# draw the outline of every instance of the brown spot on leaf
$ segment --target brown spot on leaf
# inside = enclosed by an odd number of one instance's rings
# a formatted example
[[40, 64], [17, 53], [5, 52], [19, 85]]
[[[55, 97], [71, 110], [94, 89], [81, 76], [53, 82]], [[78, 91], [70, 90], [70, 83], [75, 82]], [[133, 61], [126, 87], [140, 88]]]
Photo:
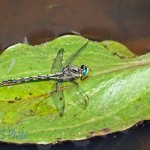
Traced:
[[112, 54], [115, 55], [119, 57], [121, 59], [125, 59], [125, 57], [120, 55], [120, 54], [116, 52]]
[[95, 131], [91, 131], [90, 133], [91, 135], [95, 134]]
[[33, 95], [30, 91], [29, 94], [29, 95]]
[[88, 137], [90, 137], [102, 135], [108, 134], [110, 131], [110, 129], [106, 128], [103, 129], [99, 131], [90, 131]]
[[8, 101], [8, 103], [14, 103], [14, 101]]
[[107, 133], [111, 130], [109, 128], [105, 128], [101, 130], [103, 133]]
[[15, 97], [15, 100], [21, 100], [23, 98], [19, 97]]
[[35, 113], [31, 108], [29, 111], [30, 115], [34, 115]]

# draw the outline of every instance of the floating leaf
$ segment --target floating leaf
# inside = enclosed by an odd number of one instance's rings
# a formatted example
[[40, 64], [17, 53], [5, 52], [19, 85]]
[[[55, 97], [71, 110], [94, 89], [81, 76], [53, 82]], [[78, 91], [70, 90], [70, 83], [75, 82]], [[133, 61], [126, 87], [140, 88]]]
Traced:
[[[60, 117], [53, 102], [52, 95], [52, 86], [54, 81], [45, 81], [33, 82], [9, 86], [4, 86], [0, 87], [0, 141], [19, 143], [52, 143], [60, 141], [85, 139], [92, 136], [101, 135], [124, 130], [142, 120], [150, 120], [150, 84], [149, 80], [150, 72], [150, 53], [137, 57], [124, 46], [116, 42], [110, 41], [96, 42], [90, 41], [86, 48], [74, 62], [73, 64], [80, 67], [83, 63], [90, 69], [88, 77], [81, 81], [77, 81], [79, 85], [89, 97], [89, 103], [86, 110], [82, 109], [75, 103], [76, 97], [72, 90], [73, 85], [69, 83], [64, 83], [65, 109], [63, 117]], [[41, 45], [33, 46], [26, 44], [18, 44], [10, 47], [3, 52], [0, 57], [0, 81], [38, 75], [49, 74], [54, 59], [59, 49], [64, 48], [64, 60], [66, 60], [69, 56], [86, 43], [87, 39], [79, 36], [75, 36], [67, 35]]]

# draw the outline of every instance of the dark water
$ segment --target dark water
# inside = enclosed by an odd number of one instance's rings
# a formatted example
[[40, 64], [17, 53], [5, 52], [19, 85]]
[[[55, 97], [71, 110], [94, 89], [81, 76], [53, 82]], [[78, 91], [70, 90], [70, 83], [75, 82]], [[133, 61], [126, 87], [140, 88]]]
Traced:
[[[61, 35], [68, 33], [73, 33], [80, 34], [85, 37], [95, 40], [100, 41], [107, 39], [115, 40], [120, 42], [124, 44], [135, 53], [139, 55], [144, 54], [150, 51], [150, 0], [128, 0], [124, 1], [120, 0], [83, 0], [85, 1], [77, 0], [32, 0], [28, 1], [24, 0], [0, 0], [0, 53], [7, 47], [20, 42], [23, 42], [25, 37], [27, 37], [29, 44], [35, 45], [36, 44], [40, 44], [46, 41], [49, 41]], [[138, 127], [134, 127], [124, 132], [112, 134], [104, 137], [98, 137], [88, 140], [80, 142], [66, 142], [62, 144], [41, 146], [43, 145], [20, 145], [1, 143], [0, 145], [0, 149], [42, 149], [40, 150], [49, 149], [55, 150], [64, 149], [74, 149], [119, 150], [148, 150], [150, 146], [150, 122], [146, 122]]]

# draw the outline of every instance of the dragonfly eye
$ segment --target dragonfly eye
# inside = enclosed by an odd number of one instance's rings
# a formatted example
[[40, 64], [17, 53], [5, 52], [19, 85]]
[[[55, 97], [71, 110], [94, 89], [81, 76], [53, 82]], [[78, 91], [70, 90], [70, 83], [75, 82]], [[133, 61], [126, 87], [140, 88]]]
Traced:
[[82, 75], [85, 76], [88, 72], [88, 68], [84, 65], [81, 66], [82, 71]]

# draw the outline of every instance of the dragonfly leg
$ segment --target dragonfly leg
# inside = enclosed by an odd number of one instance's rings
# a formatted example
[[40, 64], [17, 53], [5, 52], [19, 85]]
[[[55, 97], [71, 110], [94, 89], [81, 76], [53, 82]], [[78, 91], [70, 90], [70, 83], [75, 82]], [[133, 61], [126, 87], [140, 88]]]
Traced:
[[55, 92], [58, 92], [58, 82], [56, 82], [56, 87]]

